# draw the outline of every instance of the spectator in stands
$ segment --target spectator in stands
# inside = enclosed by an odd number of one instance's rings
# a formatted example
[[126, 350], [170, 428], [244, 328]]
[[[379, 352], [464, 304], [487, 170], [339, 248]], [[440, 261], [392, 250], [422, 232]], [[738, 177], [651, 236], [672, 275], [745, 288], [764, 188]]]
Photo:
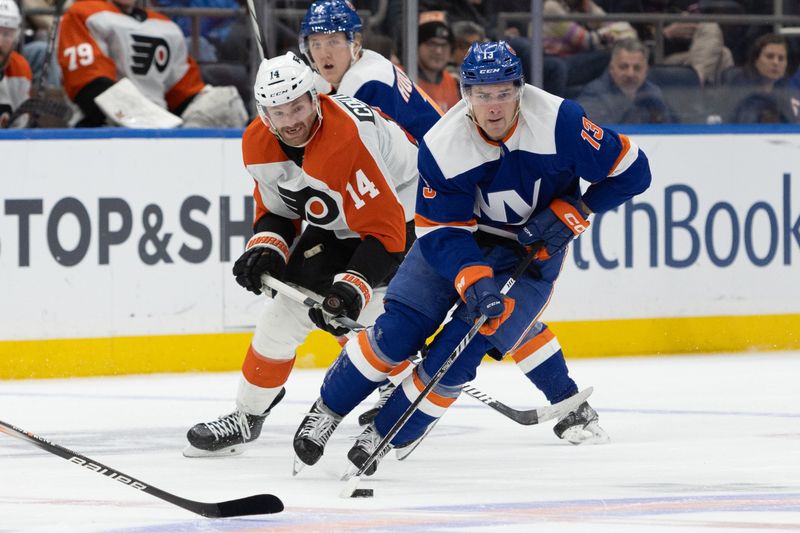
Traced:
[[152, 10], [145, 10], [135, 6], [136, 0], [81, 0], [66, 11], [61, 24], [58, 53], [67, 94], [80, 108], [84, 115], [77, 126], [92, 127], [105, 125], [108, 118], [109, 123], [132, 127], [174, 127], [183, 123], [183, 127], [242, 127], [248, 119], [242, 100], [234, 87], [213, 87], [204, 83], [197, 65], [189, 55], [180, 28], [168, 18]]
[[627, 39], [616, 42], [613, 47], [611, 59], [606, 72], [599, 78], [588, 84], [579, 95], [578, 100], [591, 120], [600, 123], [620, 124], [625, 123], [671, 123], [677, 121], [664, 100], [661, 90], [655, 85], [647, 80], [648, 66], [648, 49], [637, 39]]
[[[722, 29], [719, 24], [711, 22], [673, 22], [663, 28], [664, 64], [690, 66], [697, 72], [701, 85], [718, 83], [721, 72], [734, 65], [732, 52], [725, 46]], [[700, 4], [695, 0], [642, 0], [642, 11], [656, 13], [677, 13], [688, 15], [700, 12]], [[655, 24], [649, 23], [637, 26], [640, 39], [646, 41], [655, 39]]]
[[448, 63], [451, 57], [454, 43], [453, 35], [448, 25], [440, 20], [431, 20], [418, 25], [418, 77], [417, 84], [445, 112], [456, 104], [461, 98], [458, 82], [446, 69]]
[[[543, 43], [545, 53], [562, 58], [567, 66], [567, 86], [581, 86], [601, 75], [608, 64], [611, 46], [616, 40], [635, 37], [636, 33], [632, 26], [626, 22], [619, 22], [596, 24], [583, 24], [567, 21], [565, 22], [546, 22], [543, 26]], [[586, 13], [600, 15], [606, 13], [591, 0], [545, 0], [543, 8], [545, 15], [562, 15]]]
[[485, 42], [487, 37], [485, 28], [472, 21], [465, 20], [454, 22], [451, 27], [454, 43], [450, 63], [452, 75], [460, 76], [460, 67], [469, 49], [474, 42]]
[[30, 96], [32, 74], [29, 64], [22, 55], [15, 51], [20, 33], [21, 16], [17, 5], [14, 0], [0, 0], [0, 128], [8, 127], [11, 115], [16, 108]]
[[[33, 39], [22, 45], [21, 52], [30, 65], [33, 75], [33, 83], [36, 85], [43, 69], [44, 62], [47, 58], [47, 46], [49, 35], [54, 23], [54, 15], [42, 14], [38, 15], [25, 15], [28, 26], [33, 32]], [[49, 89], [61, 89], [63, 84], [56, 54], [52, 54], [47, 70], [44, 86]], [[45, 9], [52, 10], [55, 6], [54, 0], [24, 0], [24, 10]], [[72, 0], [67, 0], [64, 5], [64, 10], [72, 4]]]
[[786, 38], [777, 34], [765, 34], [758, 38], [749, 49], [747, 65], [729, 82], [727, 100], [732, 109], [729, 119], [733, 122], [740, 123], [763, 122], [771, 123], [778, 122], [784, 123], [798, 121], [797, 105], [793, 105], [790, 84], [787, 78], [788, 48]]
[[386, 35], [377, 33], [371, 33], [364, 36], [363, 41], [363, 46], [365, 49], [372, 50], [389, 60], [395, 65], [399, 67], [403, 67], [401, 61], [397, 54], [396, 47], [394, 43], [390, 37]]

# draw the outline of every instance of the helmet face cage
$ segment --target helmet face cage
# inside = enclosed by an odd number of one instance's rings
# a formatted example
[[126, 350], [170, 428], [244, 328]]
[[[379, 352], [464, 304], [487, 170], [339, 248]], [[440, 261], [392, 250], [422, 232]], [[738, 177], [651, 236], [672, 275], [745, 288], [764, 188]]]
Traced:
[[310, 68], [291, 52], [273, 59], [262, 61], [257, 74], [254, 89], [256, 107], [262, 121], [276, 134], [276, 130], [269, 119], [267, 108], [289, 103], [306, 94], [310, 94], [317, 116], [321, 121], [321, 112], [318, 95], [314, 85], [314, 75]]
[[299, 38], [299, 47], [302, 53], [308, 58], [309, 62], [313, 64], [307, 45], [307, 37], [313, 34], [322, 33], [328, 34], [342, 32], [353, 46], [355, 34], [362, 32], [362, 22], [355, 9], [348, 0], [317, 0], [308, 9], [301, 23]]

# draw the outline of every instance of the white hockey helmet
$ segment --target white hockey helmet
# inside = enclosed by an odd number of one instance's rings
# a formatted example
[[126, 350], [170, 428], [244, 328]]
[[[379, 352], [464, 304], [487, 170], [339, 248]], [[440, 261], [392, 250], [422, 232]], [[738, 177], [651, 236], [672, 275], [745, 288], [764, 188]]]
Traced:
[[293, 52], [288, 52], [284, 55], [263, 60], [257, 73], [254, 88], [254, 93], [257, 110], [262, 120], [268, 127], [272, 128], [267, 113], [266, 108], [288, 103], [304, 95], [309, 92], [320, 120], [321, 116], [319, 104], [319, 98], [315, 87], [313, 71], [298, 57]]
[[0, 28], [7, 28], [17, 30], [19, 30], [21, 22], [21, 16], [19, 8], [14, 0], [0, 0]]

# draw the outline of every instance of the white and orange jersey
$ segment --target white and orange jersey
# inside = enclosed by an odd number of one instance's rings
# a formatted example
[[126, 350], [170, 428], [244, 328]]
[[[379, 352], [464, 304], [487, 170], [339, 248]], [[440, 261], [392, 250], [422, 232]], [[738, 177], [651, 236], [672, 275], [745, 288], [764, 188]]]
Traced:
[[0, 78], [0, 127], [4, 126], [4, 121], [8, 120], [9, 115], [23, 102], [30, 97], [32, 74], [31, 68], [25, 58], [20, 54], [15, 51], [12, 51]]
[[244, 164], [255, 181], [256, 221], [268, 212], [291, 219], [302, 219], [313, 225], [334, 231], [339, 238], [372, 236], [381, 242], [389, 253], [405, 251], [406, 222], [413, 219], [418, 176], [417, 167], [417, 147], [398, 125], [384, 118], [364, 102], [342, 95], [320, 95], [320, 104], [323, 118], [319, 129], [305, 148], [301, 168], [286, 155], [275, 136], [259, 118], [255, 119], [245, 131], [242, 142]]
[[58, 51], [66, 91], [71, 100], [90, 82], [100, 77], [118, 80], [124, 77], [130, 79], [147, 98], [165, 108], [175, 108], [187, 98], [199, 92], [204, 86], [197, 64], [189, 57], [183, 34], [178, 26], [168, 18], [152, 10], [137, 10], [133, 16], [125, 14], [113, 3], [99, 0], [77, 0], [64, 14], [61, 24]]

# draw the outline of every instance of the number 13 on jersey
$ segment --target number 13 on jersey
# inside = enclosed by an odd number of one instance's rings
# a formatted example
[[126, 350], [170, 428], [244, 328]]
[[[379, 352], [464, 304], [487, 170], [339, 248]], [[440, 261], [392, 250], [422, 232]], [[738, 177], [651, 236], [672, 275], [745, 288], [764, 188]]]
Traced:
[[603, 129], [592, 122], [584, 116], [582, 117], [583, 129], [581, 132], [581, 137], [587, 142], [596, 150], [600, 149], [600, 142], [603, 138], [604, 134]]

